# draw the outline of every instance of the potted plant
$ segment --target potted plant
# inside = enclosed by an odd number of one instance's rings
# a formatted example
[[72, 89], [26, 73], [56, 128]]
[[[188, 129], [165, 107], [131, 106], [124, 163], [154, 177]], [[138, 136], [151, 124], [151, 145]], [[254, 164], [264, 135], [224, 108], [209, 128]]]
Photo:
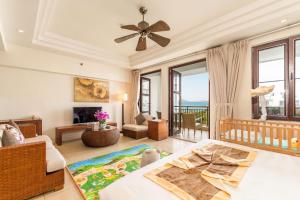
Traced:
[[104, 129], [107, 125], [107, 119], [109, 119], [109, 114], [107, 112], [101, 111], [98, 110], [94, 115], [95, 117], [99, 122], [99, 127], [100, 129]]

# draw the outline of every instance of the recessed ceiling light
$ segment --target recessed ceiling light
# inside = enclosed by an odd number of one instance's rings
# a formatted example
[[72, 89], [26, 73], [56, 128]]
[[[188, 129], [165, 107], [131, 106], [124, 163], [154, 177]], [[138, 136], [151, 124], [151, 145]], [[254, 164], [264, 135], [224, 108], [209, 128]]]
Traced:
[[18, 29], [19, 34], [20, 33], [24, 33], [24, 30], [20, 29]]
[[282, 18], [281, 23], [286, 23], [287, 21], [287, 19], [283, 19]]

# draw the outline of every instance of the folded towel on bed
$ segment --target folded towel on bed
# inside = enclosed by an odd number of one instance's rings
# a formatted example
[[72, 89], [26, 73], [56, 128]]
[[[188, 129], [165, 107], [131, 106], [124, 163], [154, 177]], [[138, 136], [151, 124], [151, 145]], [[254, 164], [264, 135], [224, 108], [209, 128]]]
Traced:
[[247, 169], [255, 158], [255, 152], [246, 151], [221, 145], [210, 144], [200, 149], [193, 149], [192, 152], [184, 156], [180, 157], [165, 165], [146, 174], [145, 177], [146, 177], [183, 199], [194, 199], [201, 200], [221, 199], [225, 200], [230, 199], [230, 187], [237, 187]]

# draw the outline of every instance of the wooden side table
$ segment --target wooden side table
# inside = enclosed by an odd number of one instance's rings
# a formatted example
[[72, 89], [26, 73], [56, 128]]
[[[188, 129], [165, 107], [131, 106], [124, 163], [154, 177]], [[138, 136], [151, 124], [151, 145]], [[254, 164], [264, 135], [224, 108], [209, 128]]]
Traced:
[[167, 121], [165, 120], [149, 120], [148, 123], [148, 136], [150, 139], [157, 140], [162, 140], [168, 138], [168, 130]]

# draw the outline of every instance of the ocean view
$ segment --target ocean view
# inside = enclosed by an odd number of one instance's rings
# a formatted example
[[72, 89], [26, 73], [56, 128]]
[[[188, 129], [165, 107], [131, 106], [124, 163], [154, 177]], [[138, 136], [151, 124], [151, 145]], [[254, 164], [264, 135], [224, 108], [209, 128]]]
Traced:
[[184, 106], [208, 106], [209, 102], [207, 101], [198, 101], [200, 102], [194, 101], [196, 102], [192, 101], [182, 100], [181, 105]]

